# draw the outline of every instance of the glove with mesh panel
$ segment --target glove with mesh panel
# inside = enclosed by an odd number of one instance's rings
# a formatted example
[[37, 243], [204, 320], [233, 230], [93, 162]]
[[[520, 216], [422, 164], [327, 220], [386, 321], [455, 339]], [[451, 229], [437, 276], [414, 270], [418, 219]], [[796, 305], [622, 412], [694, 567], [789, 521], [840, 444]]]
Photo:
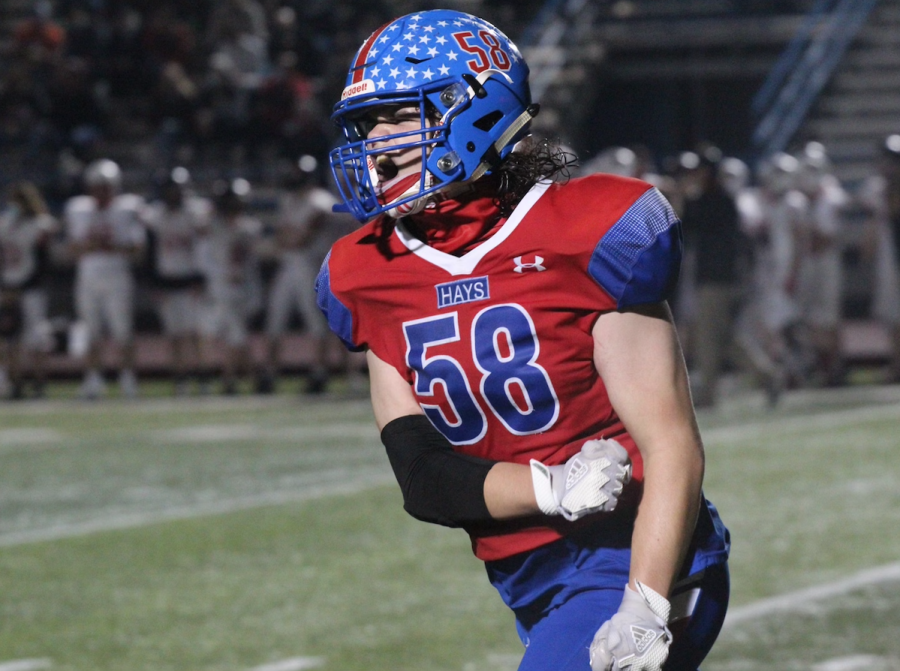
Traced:
[[579, 452], [562, 465], [547, 466], [537, 460], [531, 460], [532, 479], [537, 502], [542, 512], [548, 515], [561, 515], [571, 522], [594, 512], [611, 512], [615, 507], [623, 488], [631, 479], [632, 468], [629, 456], [624, 447], [612, 438], [586, 441]]
[[672, 636], [666, 625], [671, 609], [669, 601], [647, 586], [637, 581], [637, 592], [626, 585], [624, 596], [618, 612], [599, 629], [590, 647], [591, 671], [660, 671], [668, 656]]

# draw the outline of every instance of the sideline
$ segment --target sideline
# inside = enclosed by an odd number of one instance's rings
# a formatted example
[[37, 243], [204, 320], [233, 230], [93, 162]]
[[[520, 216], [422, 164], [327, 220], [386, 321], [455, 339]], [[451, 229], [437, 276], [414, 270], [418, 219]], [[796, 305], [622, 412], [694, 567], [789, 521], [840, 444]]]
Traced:
[[900, 581], [900, 561], [878, 567], [863, 570], [847, 578], [834, 582], [815, 586], [764, 599], [729, 610], [723, 626], [724, 630], [747, 621], [764, 617], [778, 613], [804, 610], [814, 602], [843, 595], [869, 586], [886, 582]]

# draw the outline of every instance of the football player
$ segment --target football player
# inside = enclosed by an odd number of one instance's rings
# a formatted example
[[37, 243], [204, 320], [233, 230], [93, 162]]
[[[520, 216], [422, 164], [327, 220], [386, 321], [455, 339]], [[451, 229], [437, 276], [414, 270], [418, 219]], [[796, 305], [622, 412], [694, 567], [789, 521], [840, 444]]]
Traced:
[[843, 210], [848, 203], [849, 197], [832, 170], [830, 161], [823, 145], [818, 142], [808, 142], [798, 156], [799, 164], [798, 188], [808, 198], [808, 207], [797, 236], [798, 255], [796, 300], [799, 314], [809, 338], [816, 369], [822, 380], [812, 380], [831, 386], [842, 384], [844, 374], [840, 348], [841, 301], [843, 284], [842, 247]]
[[663, 196], [646, 182], [604, 174], [565, 181], [566, 159], [552, 144], [525, 139], [539, 107], [530, 100], [527, 66], [516, 46], [492, 24], [459, 11], [431, 10], [401, 17], [374, 31], [357, 52], [333, 115], [347, 142], [331, 152], [330, 161], [345, 208], [366, 225], [335, 243], [317, 279], [318, 303], [347, 347], [367, 353], [375, 418], [410, 514], [422, 520], [467, 530], [493, 584], [515, 615], [519, 634], [526, 647], [520, 671], [636, 669], [696, 669], [718, 634], [728, 601], [728, 533], [701, 491], [704, 458], [683, 362], [666, 301], [677, 279], [681, 242], [679, 222]]
[[332, 337], [322, 315], [315, 303], [315, 294], [312, 290], [318, 270], [334, 238], [330, 236], [325, 225], [337, 201], [331, 193], [315, 183], [316, 159], [305, 154], [297, 162], [279, 196], [275, 238], [277, 246], [278, 268], [268, 295], [265, 330], [266, 338], [266, 359], [264, 369], [256, 388], [262, 393], [273, 393], [280, 368], [282, 343], [292, 315], [295, 311], [301, 316], [305, 330], [313, 344], [314, 353], [305, 391], [316, 393], [324, 392], [328, 381], [326, 359], [327, 347]]
[[[24, 398], [23, 373], [29, 369], [36, 398], [44, 396], [46, 357], [52, 346], [52, 335], [48, 315], [48, 297], [44, 285], [49, 269], [49, 245], [59, 231], [58, 220], [51, 215], [40, 191], [33, 183], [25, 181], [10, 185], [8, 206], [0, 217], [0, 288], [11, 297], [14, 316], [18, 312], [21, 318], [21, 333], [9, 340], [3, 367], [0, 371], [0, 388], [9, 383], [9, 395], [13, 398]], [[8, 370], [9, 380], [4, 379]]]
[[246, 179], [238, 178], [230, 181], [220, 180], [214, 184], [214, 212], [198, 246], [199, 265], [205, 279], [206, 295], [200, 329], [205, 342], [205, 357], [212, 360], [217, 352], [221, 363], [222, 392], [228, 395], [237, 394], [238, 377], [250, 375], [249, 319], [261, 308], [262, 292], [257, 250], [262, 231], [262, 222], [246, 213], [250, 186]]
[[858, 191], [857, 197], [868, 218], [862, 249], [864, 256], [873, 266], [874, 282], [872, 306], [872, 315], [889, 329], [891, 345], [887, 381], [893, 383], [900, 382], [900, 134], [893, 134], [886, 137], [880, 148], [880, 157], [877, 173], [866, 178]]
[[212, 207], [207, 199], [192, 195], [188, 191], [190, 175], [185, 167], [176, 167], [168, 173], [159, 186], [159, 198], [147, 206], [141, 215], [147, 229], [150, 273], [155, 302], [171, 352], [176, 395], [185, 395], [188, 390], [188, 377], [199, 358], [199, 325], [198, 314], [204, 281], [200, 271], [198, 248], [201, 235], [208, 226]]
[[110, 159], [99, 159], [86, 166], [83, 177], [88, 194], [73, 197], [65, 205], [65, 218], [70, 249], [77, 260], [75, 292], [76, 315], [86, 325], [89, 338], [84, 377], [80, 395], [86, 399], [95, 399], [105, 394], [105, 384], [101, 372], [102, 359], [101, 352], [102, 339], [107, 330], [120, 349], [119, 382], [123, 397], [134, 398], [138, 391], [134, 369], [135, 355], [133, 334], [134, 288], [132, 266], [142, 255], [145, 242], [145, 231], [137, 216], [143, 205], [143, 199], [135, 194], [121, 193], [122, 175], [119, 165]]

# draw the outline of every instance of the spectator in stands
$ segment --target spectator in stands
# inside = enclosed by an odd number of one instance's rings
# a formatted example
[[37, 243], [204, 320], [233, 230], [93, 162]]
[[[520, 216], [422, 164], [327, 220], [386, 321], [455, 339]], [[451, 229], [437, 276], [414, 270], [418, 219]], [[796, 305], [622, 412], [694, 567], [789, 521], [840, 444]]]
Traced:
[[52, 4], [47, 0], [40, 0], [33, 5], [31, 15], [17, 24], [14, 29], [12, 51], [13, 57], [23, 59], [37, 66], [53, 63], [61, 56], [66, 38], [66, 30], [52, 18]]
[[205, 339], [204, 358], [208, 365], [214, 364], [213, 353], [218, 353], [223, 393], [233, 395], [237, 393], [239, 378], [249, 375], [251, 367], [248, 322], [262, 307], [262, 287], [257, 254], [257, 248], [263, 227], [259, 220], [246, 214], [246, 200], [250, 191], [249, 183], [243, 179], [236, 179], [229, 182], [221, 181], [214, 186], [214, 212], [207, 230], [200, 244], [200, 266], [205, 278], [206, 290], [206, 304], [201, 322], [201, 331]]
[[254, 143], [267, 145], [279, 154], [293, 157], [305, 154], [312, 156], [325, 156], [329, 148], [328, 143], [329, 122], [316, 96], [312, 80], [298, 69], [297, 53], [283, 52], [278, 55], [275, 69], [264, 79], [253, 97], [248, 132]]
[[99, 90], [93, 80], [89, 61], [77, 58], [67, 57], [55, 68], [52, 78], [52, 84], [49, 88], [49, 120], [57, 135], [56, 148], [72, 147], [86, 154], [105, 133], [108, 123], [107, 109], [98, 94]]
[[718, 177], [718, 165], [722, 157], [718, 148], [708, 146], [697, 152], [688, 152], [682, 156], [682, 164], [685, 169], [686, 198], [682, 217], [683, 221], [686, 249], [692, 248], [696, 256], [695, 274], [697, 307], [693, 349], [700, 378], [694, 382], [693, 396], [695, 407], [709, 407], [715, 404], [717, 396], [717, 386], [732, 339], [732, 324], [739, 293], [739, 276], [738, 272], [741, 235], [737, 211], [733, 198], [723, 187]]
[[842, 256], [842, 210], [847, 205], [849, 197], [833, 173], [823, 145], [817, 142], [809, 142], [800, 153], [798, 185], [808, 200], [807, 216], [801, 221], [797, 239], [798, 255], [796, 298], [798, 312], [815, 362], [812, 383], [836, 386], [843, 383], [844, 373], [840, 347], [840, 328], [843, 277]]
[[48, 319], [48, 299], [45, 283], [48, 270], [49, 244], [58, 231], [58, 222], [50, 213], [41, 193], [32, 182], [16, 182], [8, 190], [8, 207], [0, 216], [0, 290], [3, 294], [4, 311], [8, 320], [6, 326], [0, 326], [5, 342], [0, 358], [0, 397], [24, 398], [26, 376], [32, 379], [34, 397], [43, 397], [46, 377], [46, 356], [51, 346], [51, 331]]
[[259, 88], [269, 67], [268, 50], [268, 32], [265, 26], [265, 15], [259, 16], [263, 9], [253, 0], [228, 0], [217, 5], [210, 20], [206, 39], [210, 46], [209, 71], [206, 88], [208, 109], [212, 117], [211, 124], [213, 137], [220, 142], [243, 145], [250, 118], [250, 103], [255, 91]]
[[76, 261], [75, 305], [77, 318], [84, 324], [88, 338], [83, 381], [80, 394], [84, 399], [97, 399], [104, 395], [106, 387], [102, 372], [103, 361], [102, 350], [103, 338], [108, 333], [119, 347], [119, 383], [122, 396], [133, 399], [138, 393], [135, 365], [135, 346], [133, 334], [134, 304], [134, 280], [131, 267], [142, 257], [145, 241], [144, 229], [139, 220], [139, 213], [143, 206], [143, 199], [133, 194], [121, 193], [122, 173], [117, 163], [108, 159], [99, 159], [88, 165], [83, 176], [87, 194], [74, 197], [65, 204], [65, 222], [70, 249]]
[[316, 183], [317, 163], [312, 156], [304, 155], [297, 161], [279, 195], [279, 200], [275, 239], [278, 251], [278, 269], [269, 291], [266, 315], [266, 360], [258, 382], [258, 392], [267, 393], [273, 392], [281, 366], [281, 349], [292, 315], [299, 315], [311, 345], [313, 359], [307, 382], [306, 392], [319, 393], [325, 390], [328, 381], [327, 352], [330, 339], [327, 324], [316, 303], [314, 286], [318, 270], [334, 238], [326, 229], [332, 208], [338, 201], [332, 194]]
[[205, 199], [190, 195], [187, 191], [190, 175], [185, 167], [177, 167], [166, 174], [159, 187], [159, 198], [143, 211], [142, 218], [147, 228], [150, 274], [154, 300], [170, 350], [176, 396], [188, 393], [190, 377], [198, 373], [195, 367], [200, 360], [198, 316], [204, 282], [199, 263], [198, 244], [202, 231], [208, 227], [211, 214], [211, 204]]
[[859, 201], [869, 215], [863, 247], [863, 254], [874, 266], [873, 316], [890, 328], [891, 352], [887, 381], [894, 383], [900, 382], [900, 134], [888, 136], [880, 150], [881, 156], [877, 173], [866, 179], [859, 191]]

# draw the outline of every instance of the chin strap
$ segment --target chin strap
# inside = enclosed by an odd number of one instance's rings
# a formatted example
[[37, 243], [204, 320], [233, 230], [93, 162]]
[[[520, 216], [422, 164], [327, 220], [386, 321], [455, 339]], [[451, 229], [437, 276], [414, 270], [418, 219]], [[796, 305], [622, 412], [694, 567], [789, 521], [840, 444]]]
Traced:
[[[397, 219], [423, 211], [428, 204], [432, 194], [427, 195], [396, 206], [386, 210], [386, 214], [392, 218]], [[415, 180], [409, 189], [392, 200], [397, 201], [429, 188], [433, 185], [434, 178], [428, 170], [424, 170], [424, 181], [423, 188], [419, 188], [422, 183], [422, 174], [417, 175]]]
[[539, 104], [535, 103], [526, 108], [506, 130], [491, 147], [486, 153], [482, 161], [467, 181], [474, 181], [480, 178], [499, 161], [499, 153], [512, 139], [519, 132], [537, 116], [540, 108]]

